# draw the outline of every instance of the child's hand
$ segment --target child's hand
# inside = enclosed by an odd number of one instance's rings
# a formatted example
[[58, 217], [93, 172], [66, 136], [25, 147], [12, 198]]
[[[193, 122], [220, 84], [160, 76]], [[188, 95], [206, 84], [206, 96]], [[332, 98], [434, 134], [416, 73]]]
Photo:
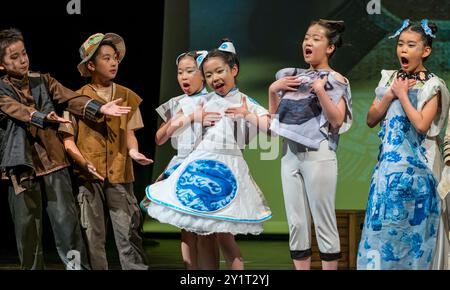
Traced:
[[408, 90], [416, 84], [416, 81], [411, 79], [412, 80], [408, 79], [396, 78], [393, 83], [391, 87], [391, 89], [394, 95], [399, 99], [408, 97]]
[[325, 86], [328, 81], [328, 76], [324, 76], [323, 78], [319, 78], [314, 81], [311, 86], [312, 88], [311, 92], [313, 92], [316, 94], [317, 94], [322, 91], [325, 90]]
[[213, 126], [221, 119], [221, 114], [217, 112], [205, 112], [203, 106], [203, 102], [198, 105], [196, 110], [191, 117], [192, 122], [202, 123], [203, 128], [204, 127], [208, 127]]
[[86, 160], [86, 163], [84, 165], [84, 169], [92, 175], [96, 177], [103, 182], [105, 178], [100, 175], [95, 167], [90, 161]]
[[269, 92], [277, 94], [280, 91], [296, 91], [301, 84], [302, 82], [300, 79], [299, 81], [297, 76], [288, 76], [280, 79], [272, 83], [269, 88]]
[[122, 106], [118, 105], [122, 102], [122, 99], [116, 99], [116, 100], [109, 102], [105, 104], [100, 107], [100, 112], [105, 115], [114, 116], [119, 116], [127, 114], [131, 111], [131, 107]]
[[130, 157], [135, 161], [140, 164], [143, 165], [148, 165], [154, 162], [152, 161], [154, 160], [146, 158], [145, 155], [144, 155], [140, 153], [135, 149], [130, 149], [129, 152]]
[[69, 120], [67, 120], [63, 118], [58, 116], [54, 111], [52, 111], [47, 115], [45, 120], [48, 122], [55, 123], [73, 123]]
[[247, 98], [244, 96], [242, 100], [242, 106], [240, 107], [229, 108], [225, 110], [225, 115], [230, 118], [233, 119], [245, 118], [250, 113], [248, 110]]

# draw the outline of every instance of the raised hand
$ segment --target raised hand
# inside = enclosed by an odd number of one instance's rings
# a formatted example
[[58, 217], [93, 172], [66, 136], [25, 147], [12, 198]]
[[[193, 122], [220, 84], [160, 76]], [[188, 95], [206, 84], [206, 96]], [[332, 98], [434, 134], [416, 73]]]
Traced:
[[217, 112], [205, 112], [203, 106], [203, 102], [198, 105], [197, 106], [196, 110], [193, 114], [193, 122], [203, 123], [202, 124], [203, 127], [207, 127], [214, 126], [221, 118], [221, 114]]
[[52, 111], [47, 115], [45, 119], [47, 122], [56, 123], [73, 123], [69, 120], [67, 120], [63, 118], [58, 116], [54, 111]]
[[323, 78], [319, 78], [314, 81], [311, 86], [311, 91], [317, 93], [323, 90], [325, 90], [325, 85], [327, 84], [328, 80], [328, 76], [324, 76]]
[[239, 107], [235, 107], [226, 109], [225, 111], [225, 115], [230, 118], [235, 119], [244, 118], [250, 113], [248, 109], [247, 98], [244, 96], [242, 100], [242, 105]]
[[296, 91], [301, 84], [302, 82], [300, 79], [299, 81], [297, 76], [286, 76], [274, 82], [270, 85], [269, 90], [270, 92], [277, 93], [280, 91]]
[[396, 97], [400, 99], [408, 96], [408, 90], [416, 84], [416, 80], [410, 79], [408, 79], [396, 78], [393, 83], [391, 87], [391, 89], [393, 93]]
[[107, 103], [101, 106], [100, 111], [103, 114], [111, 116], [119, 116], [127, 114], [131, 111], [131, 107], [121, 106], [119, 105], [122, 101], [122, 99], [117, 99], [115, 100]]
[[148, 158], [144, 155], [136, 150], [137, 149], [130, 149], [129, 154], [132, 159], [141, 165], [148, 165], [154, 162], [153, 161], [153, 160]]

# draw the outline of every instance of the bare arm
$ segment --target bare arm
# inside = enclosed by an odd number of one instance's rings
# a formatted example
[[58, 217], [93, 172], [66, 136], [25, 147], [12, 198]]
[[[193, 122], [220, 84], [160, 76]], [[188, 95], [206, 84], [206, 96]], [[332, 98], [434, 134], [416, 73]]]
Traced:
[[388, 89], [385, 94], [379, 102], [376, 98], [373, 102], [368, 112], [367, 117], [367, 125], [371, 128], [375, 127], [384, 117], [390, 105], [394, 99], [395, 97], [390, 89]]
[[170, 138], [167, 133], [168, 128], [170, 125], [170, 123], [168, 122], [163, 122], [160, 126], [156, 133], [155, 138], [155, 143], [158, 145], [162, 145], [167, 142]]
[[175, 136], [179, 134], [192, 123], [196, 122], [201, 123], [203, 127], [207, 127], [212, 126], [221, 119], [220, 113], [214, 112], [205, 112], [202, 104], [199, 104], [196, 111], [188, 115], [186, 115], [181, 111], [173, 118], [167, 123], [166, 137], [169, 138]]
[[67, 134], [66, 133], [63, 141], [64, 145], [64, 146], [70, 157], [82, 168], [86, 171], [88, 172], [102, 181], [104, 181], [104, 177], [101, 176], [93, 165], [89, 160], [85, 159], [76, 144], [73, 136]]
[[[346, 106], [345, 101], [342, 97], [336, 106], [333, 102], [331, 98], [326, 92], [325, 85], [329, 78], [325, 76], [324, 78], [318, 79], [312, 84], [312, 88], [316, 94], [326, 117], [331, 126], [336, 129], [341, 127], [345, 119], [346, 111]], [[345, 81], [342, 76], [337, 76], [343, 79], [341, 81]]]
[[139, 152], [138, 143], [137, 139], [135, 135], [134, 130], [127, 130], [127, 145], [129, 152], [130, 157], [138, 163], [142, 165], [148, 165], [154, 162], [152, 161], [154, 160], [144, 157], [146, 156]]
[[235, 108], [229, 108], [225, 110], [225, 114], [232, 119], [243, 118], [248, 122], [257, 127], [259, 131], [261, 131], [265, 133], [269, 133], [270, 123], [271, 119], [269, 115], [259, 116], [253, 113], [248, 110], [247, 98], [244, 96], [242, 100], [242, 106]]
[[269, 97], [269, 114], [273, 115], [274, 114], [276, 113], [280, 102], [280, 99], [277, 93], [280, 91], [296, 91], [301, 82], [302, 81], [298, 80], [296, 76], [287, 76], [276, 81], [271, 84], [268, 91]]
[[416, 129], [416, 131], [422, 134], [426, 134], [430, 128], [431, 124], [437, 113], [438, 107], [438, 95], [433, 96], [424, 106], [420, 112], [412, 105], [408, 97], [408, 91], [409, 87], [408, 80], [396, 79], [392, 87], [392, 91], [397, 97], [401, 103], [404, 110], [408, 118]]

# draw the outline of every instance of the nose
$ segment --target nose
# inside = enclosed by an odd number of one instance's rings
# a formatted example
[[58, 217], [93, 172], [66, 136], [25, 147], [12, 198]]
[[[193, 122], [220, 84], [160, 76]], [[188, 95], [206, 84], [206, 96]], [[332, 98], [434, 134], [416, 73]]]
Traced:
[[23, 64], [27, 63], [28, 61], [28, 57], [26, 56], [21, 56], [20, 59], [20, 63]]
[[308, 40], [304, 40], [302, 44], [302, 48], [310, 47], [312, 44], [311, 39], [306, 39]]
[[188, 74], [189, 76], [188, 72], [184, 71], [181, 75], [181, 78], [184, 80], [188, 79]]
[[217, 74], [213, 74], [212, 77], [212, 81], [215, 82], [219, 80], [219, 78]]

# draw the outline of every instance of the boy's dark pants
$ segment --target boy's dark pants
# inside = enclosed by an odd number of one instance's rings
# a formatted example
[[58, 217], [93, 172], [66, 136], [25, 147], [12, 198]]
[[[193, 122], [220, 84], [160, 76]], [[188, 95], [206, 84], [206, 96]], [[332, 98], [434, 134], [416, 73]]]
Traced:
[[[67, 168], [60, 170], [37, 178], [30, 183], [30, 187], [26, 191], [16, 195], [12, 186], [9, 187], [9, 203], [16, 234], [17, 247], [22, 269], [44, 269], [42, 245], [42, 194], [45, 193], [47, 201], [46, 208], [54, 235], [56, 247], [60, 258], [69, 269], [90, 269], [80, 227], [70, 176]], [[77, 259], [77, 254], [81, 263], [71, 259]]]
[[103, 270], [108, 269], [107, 257], [105, 248], [106, 238], [106, 226], [109, 215], [111, 219], [115, 240], [119, 255], [120, 263], [123, 270], [148, 270], [147, 259], [142, 244], [142, 239], [139, 234], [142, 222], [142, 216], [136, 199], [133, 192], [133, 183], [113, 184], [107, 180], [104, 182], [85, 182], [79, 185], [78, 204], [80, 208], [81, 218], [81, 225], [86, 239], [90, 264], [94, 270]]

